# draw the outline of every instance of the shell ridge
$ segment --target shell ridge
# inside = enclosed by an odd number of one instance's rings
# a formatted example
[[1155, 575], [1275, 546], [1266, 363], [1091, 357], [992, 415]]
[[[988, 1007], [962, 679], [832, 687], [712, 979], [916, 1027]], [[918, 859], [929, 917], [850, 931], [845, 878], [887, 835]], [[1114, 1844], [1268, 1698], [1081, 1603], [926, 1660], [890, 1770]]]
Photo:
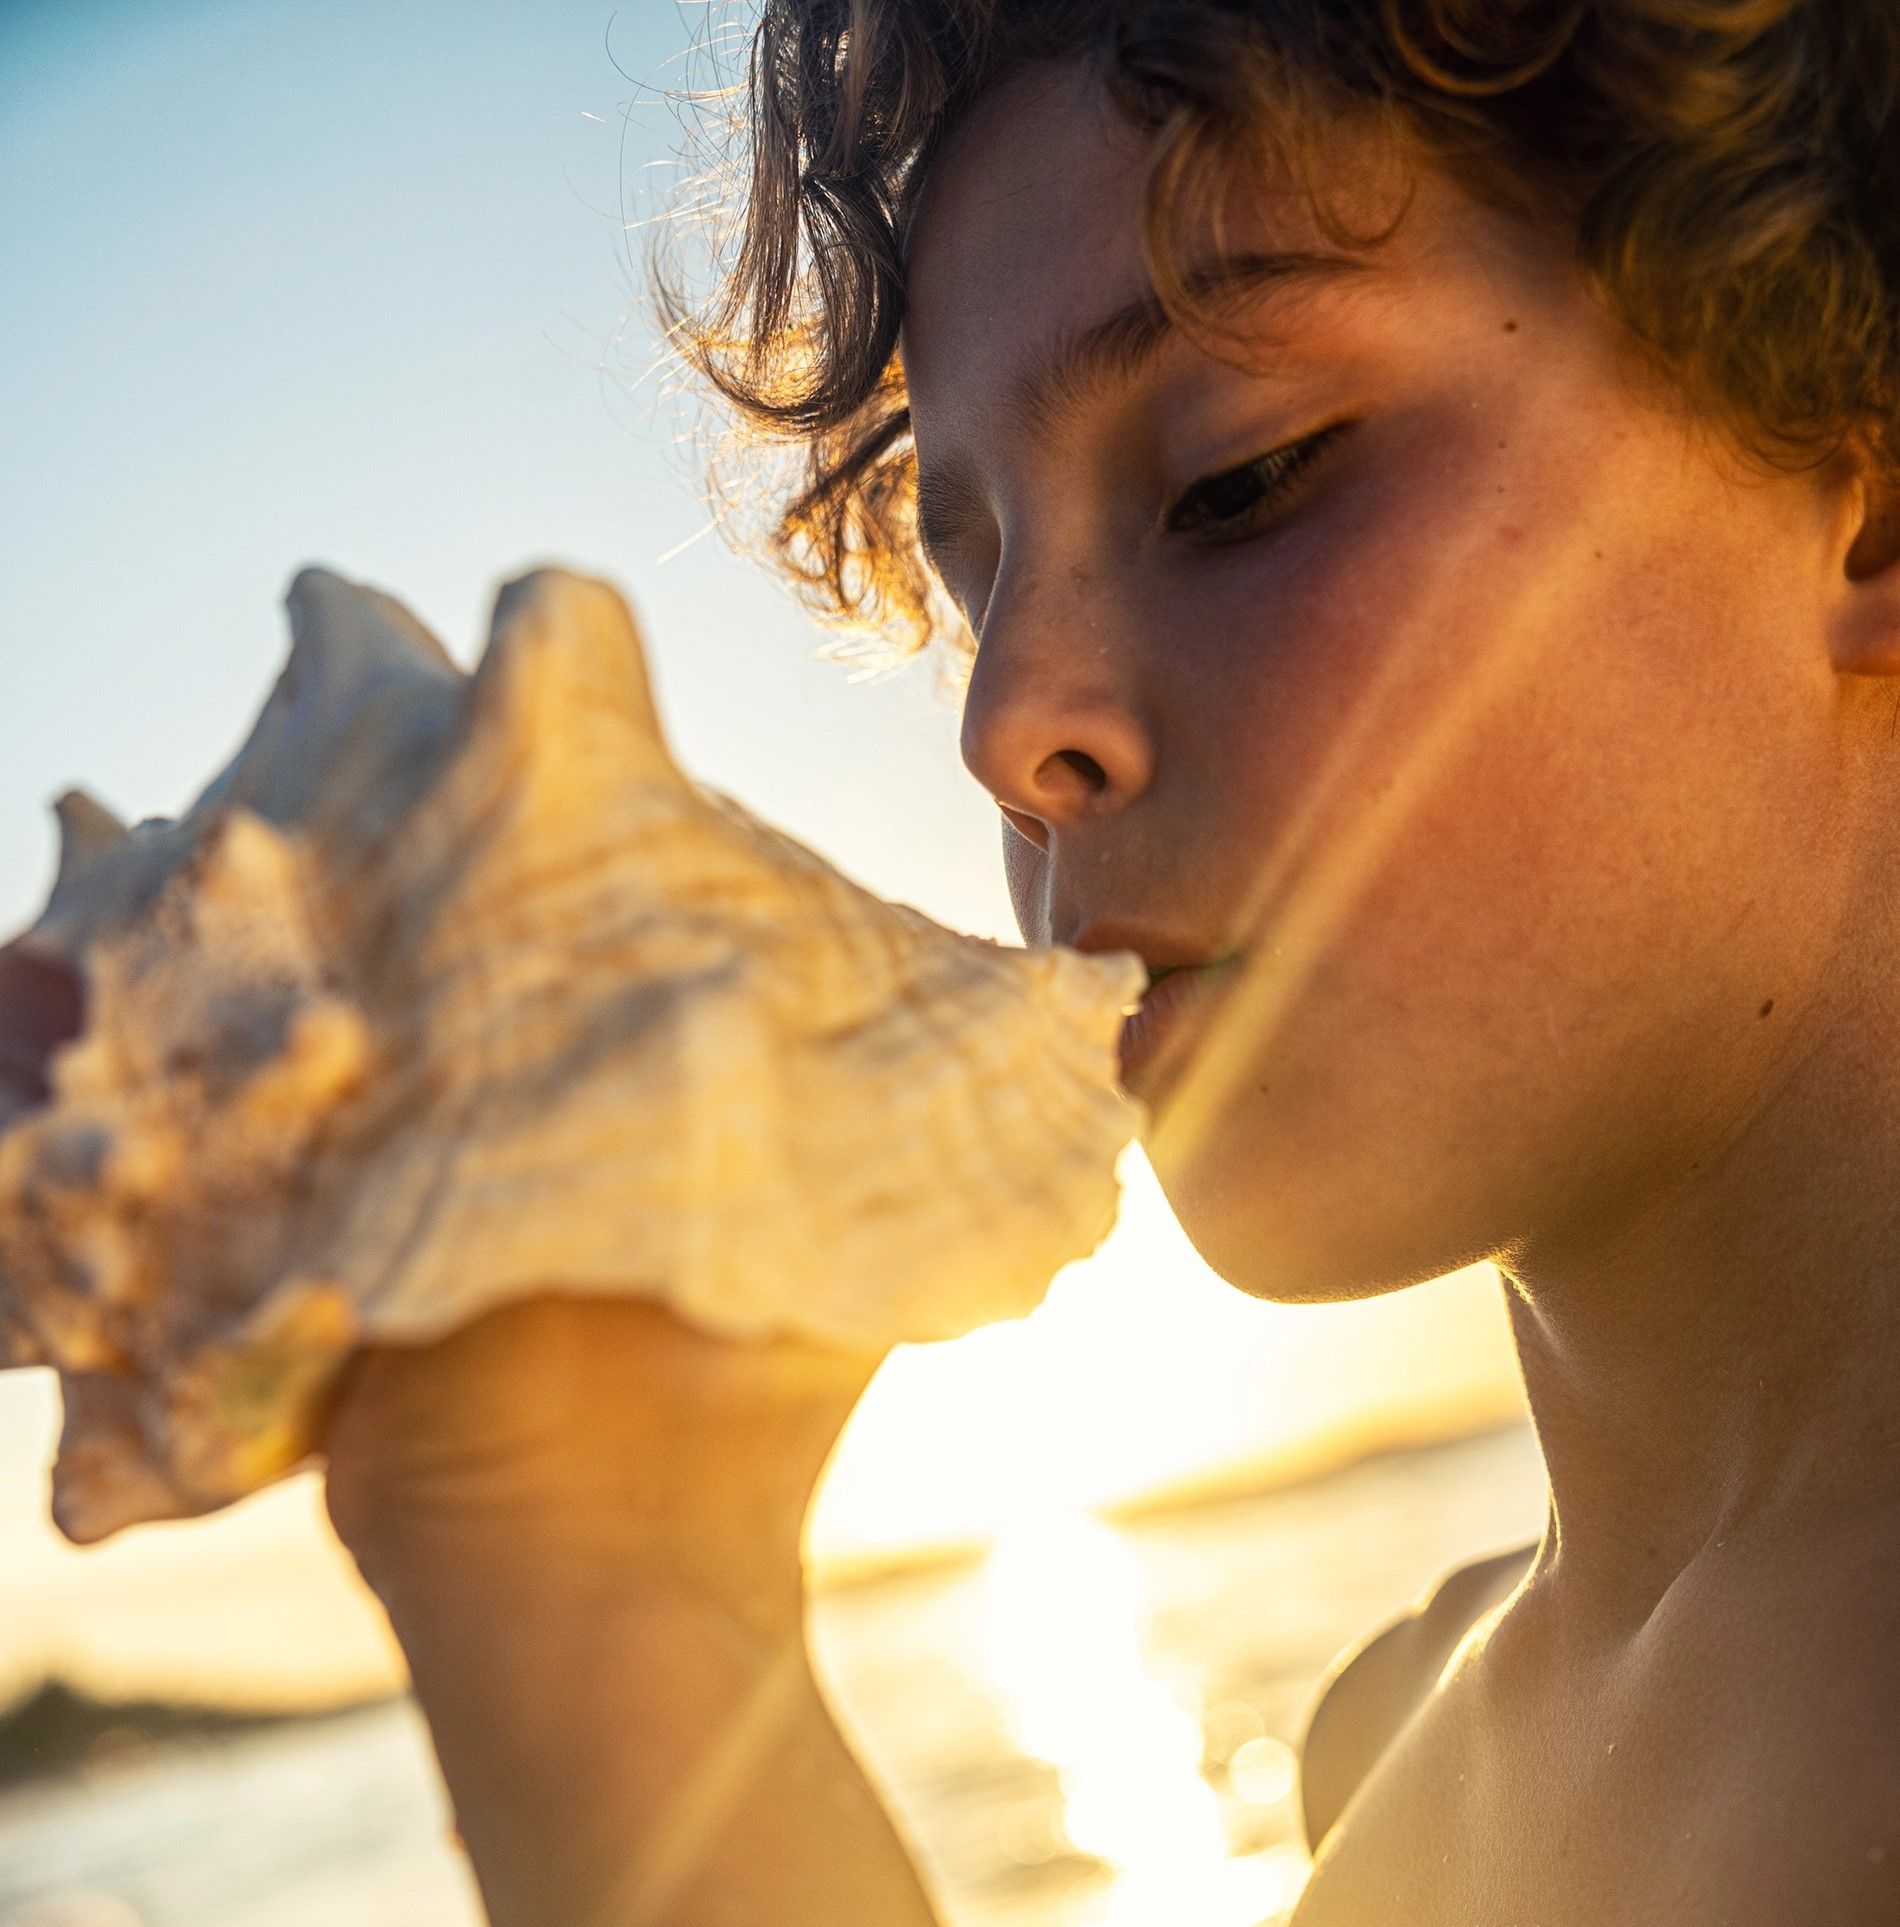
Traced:
[[1024, 949], [947, 929], [913, 906], [883, 901], [819, 852], [682, 772], [671, 754], [633, 614], [606, 582], [545, 568], [503, 586], [471, 675], [395, 600], [321, 569], [291, 584], [291, 655], [238, 753], [180, 820], [124, 829], [80, 802], [63, 805], [73, 859], [28, 940], [75, 960], [88, 990], [83, 1031], [55, 1060], [49, 1102], [0, 1122], [0, 1362], [45, 1358], [78, 1390], [60, 1460], [58, 1513], [75, 1537], [221, 1504], [302, 1462], [326, 1389], [353, 1344], [437, 1337], [508, 1299], [548, 1290], [649, 1295], [711, 1331], [747, 1340], [778, 1333], [871, 1350], [1028, 1312], [1063, 1265], [1095, 1248], [1116, 1214], [1116, 1164], [1141, 1115], [1115, 1079], [1115, 1037], [1136, 962]]

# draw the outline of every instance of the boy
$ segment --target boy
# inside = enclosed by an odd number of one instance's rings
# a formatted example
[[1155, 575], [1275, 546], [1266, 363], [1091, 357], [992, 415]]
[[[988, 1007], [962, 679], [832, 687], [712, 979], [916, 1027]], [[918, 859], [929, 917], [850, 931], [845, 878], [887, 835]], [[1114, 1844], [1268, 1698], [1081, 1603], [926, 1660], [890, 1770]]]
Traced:
[[[1340, 1674], [1310, 1733], [1305, 1804], [1319, 1854], [1298, 1927], [1882, 1923], [1900, 1919], [1900, 1310], [1900, 971], [1900, 494], [1895, 487], [1900, 29], [1880, 0], [1151, 0], [776, 0], [756, 44], [748, 224], [723, 292], [677, 318], [687, 348], [744, 413], [809, 452], [780, 553], [822, 601], [969, 649], [963, 752], [999, 802], [1011, 889], [1026, 938], [1142, 950], [1156, 981], [1125, 1042], [1125, 1078], [1153, 1106], [1155, 1161], [1189, 1236], [1237, 1287], [1277, 1297], [1365, 1295], [1488, 1257], [1501, 1266], [1553, 1495], [1540, 1546], [1463, 1574]], [[331, 1510], [400, 1632], [496, 1922], [924, 1924], [936, 1918], [902, 1846], [825, 1716], [799, 1642], [798, 1523], [813, 1479], [873, 1360], [717, 1345], [645, 1308], [548, 1299], [424, 1352], [367, 1357], [332, 1430]]]

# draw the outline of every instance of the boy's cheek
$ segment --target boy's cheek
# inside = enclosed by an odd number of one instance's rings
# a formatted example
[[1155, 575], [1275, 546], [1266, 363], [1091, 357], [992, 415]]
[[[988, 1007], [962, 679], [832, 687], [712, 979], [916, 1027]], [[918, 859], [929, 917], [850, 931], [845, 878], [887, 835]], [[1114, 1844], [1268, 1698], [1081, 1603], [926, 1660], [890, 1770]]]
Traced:
[[1411, 825], [1386, 866], [1276, 999], [1263, 1029], [1221, 1037], [1219, 1050], [1242, 1071], [1194, 1141], [1157, 1139], [1155, 1167], [1188, 1235], [1219, 1273], [1247, 1292], [1290, 1299], [1371, 1295], [1429, 1277], [1608, 1208], [1648, 1171], [1693, 1158], [1747, 1110], [1805, 1004], [1825, 989], [1826, 953], [1852, 878], [1823, 850], [1804, 866], [1800, 841], [1761, 834], [1748, 849], [1716, 797], [1693, 799], [1709, 766], [1675, 769], [1661, 756], [1592, 788], [1565, 779], [1565, 759], [1526, 734], [1512, 756], [1477, 757]]

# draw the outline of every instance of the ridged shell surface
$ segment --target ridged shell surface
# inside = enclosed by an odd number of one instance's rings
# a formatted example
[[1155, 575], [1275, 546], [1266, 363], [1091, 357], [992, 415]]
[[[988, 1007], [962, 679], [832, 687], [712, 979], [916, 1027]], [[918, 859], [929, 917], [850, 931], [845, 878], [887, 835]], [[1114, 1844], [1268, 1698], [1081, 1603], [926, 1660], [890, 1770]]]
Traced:
[[368, 1340], [427, 1340], [508, 1299], [549, 1291], [652, 1294], [708, 1329], [743, 1339], [783, 1332], [855, 1349], [945, 1337], [1034, 1308], [1057, 1269], [1093, 1249], [1115, 1219], [1117, 1155], [1143, 1121], [1115, 1076], [1118, 1026], [1147, 979], [1135, 956], [1017, 949], [958, 934], [860, 888], [807, 848], [682, 774], [666, 747], [630, 612], [608, 584], [550, 568], [503, 590], [480, 668], [467, 676], [402, 605], [325, 571], [306, 570], [291, 587], [292, 656], [243, 750], [182, 819], [126, 830], [82, 796], [62, 800], [63, 864], [47, 910], [20, 947], [79, 967], [84, 1026], [53, 1062], [50, 1101], [0, 1118], [0, 1362], [55, 1365], [67, 1401], [54, 1511], [73, 1538], [217, 1507], [308, 1457], [322, 1400], [350, 1349]]

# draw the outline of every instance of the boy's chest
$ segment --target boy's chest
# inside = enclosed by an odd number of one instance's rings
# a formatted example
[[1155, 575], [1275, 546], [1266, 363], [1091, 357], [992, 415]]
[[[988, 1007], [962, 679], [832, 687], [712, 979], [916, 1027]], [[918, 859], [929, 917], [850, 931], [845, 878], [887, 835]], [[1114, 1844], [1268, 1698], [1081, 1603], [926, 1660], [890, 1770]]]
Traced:
[[1706, 1650], [1662, 1652], [1515, 1698], [1498, 1692], [1478, 1659], [1462, 1662], [1369, 1778], [1324, 1847], [1291, 1927], [1719, 1927], [1788, 1927], [1825, 1919], [1835, 1927], [1900, 1920], [1900, 1733], [1890, 1681], [1862, 1678], [1858, 1692], [1839, 1675]]

